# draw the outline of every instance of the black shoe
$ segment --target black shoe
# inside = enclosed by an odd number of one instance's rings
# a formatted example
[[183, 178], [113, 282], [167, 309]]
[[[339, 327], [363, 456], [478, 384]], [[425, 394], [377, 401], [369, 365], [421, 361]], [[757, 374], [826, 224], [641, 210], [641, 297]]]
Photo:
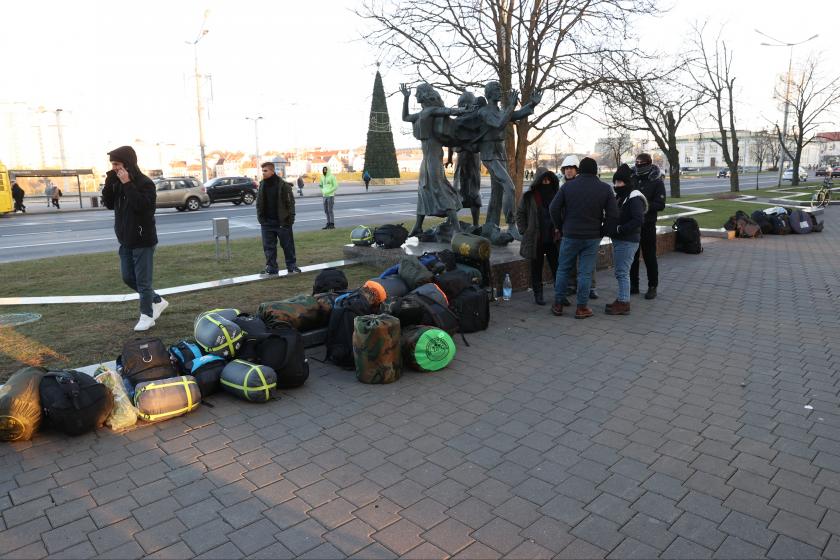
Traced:
[[657, 288], [655, 287], [649, 287], [644, 297], [647, 300], [651, 300], [656, 298], [657, 294]]
[[322, 228], [320, 229], [325, 230], [331, 229], [330, 228], [330, 224], [328, 223]]
[[287, 270], [287, 274], [290, 275], [295, 274], [302, 273], [301, 269], [296, 266], [292, 267]]
[[335, 225], [336, 224], [333, 223], [329, 224], [329, 229], [335, 229]]
[[632, 295], [636, 295], [640, 293], [639, 287], [637, 285], [633, 286], [631, 284], [630, 293]]
[[589, 293], [589, 299], [595, 300], [599, 298], [599, 296], [596, 290], [595, 289], [591, 289]]
[[546, 305], [546, 303], [544, 299], [542, 290], [536, 291], [535, 289], [534, 294], [534, 298], [535, 304], [542, 306]]
[[280, 270], [274, 270], [267, 268], [266, 268], [259, 274], [266, 275], [278, 275], [279, 271]]

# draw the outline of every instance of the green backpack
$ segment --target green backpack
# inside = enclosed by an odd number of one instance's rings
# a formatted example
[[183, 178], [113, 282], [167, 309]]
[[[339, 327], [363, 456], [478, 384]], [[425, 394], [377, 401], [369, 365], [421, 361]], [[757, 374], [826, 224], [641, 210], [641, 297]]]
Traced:
[[351, 244], [358, 246], [371, 246], [374, 242], [373, 233], [369, 227], [361, 225], [352, 230], [351, 235]]

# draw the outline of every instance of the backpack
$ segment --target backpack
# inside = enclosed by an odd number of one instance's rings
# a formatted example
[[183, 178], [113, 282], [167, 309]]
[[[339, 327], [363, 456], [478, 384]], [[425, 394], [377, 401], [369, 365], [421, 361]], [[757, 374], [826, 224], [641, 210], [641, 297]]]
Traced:
[[334, 291], [343, 291], [347, 289], [348, 283], [346, 276], [342, 270], [335, 268], [326, 268], [319, 272], [314, 282], [312, 295]]
[[467, 288], [477, 283], [473, 274], [460, 270], [455, 270], [436, 275], [433, 279], [434, 283], [443, 290], [447, 297], [447, 299], [451, 301], [463, 292]]
[[176, 376], [177, 372], [170, 355], [160, 338], [146, 338], [127, 341], [123, 346], [121, 355], [117, 359], [117, 370], [128, 383], [133, 387], [141, 382], [157, 380]]
[[39, 396], [45, 422], [52, 428], [68, 435], [77, 436], [103, 426], [114, 406], [114, 400], [110, 389], [84, 373], [73, 370], [45, 373], [39, 384]]
[[812, 232], [811, 222], [807, 215], [808, 214], [800, 209], [793, 209], [789, 216], [790, 227], [793, 233], [800, 234], [806, 234]]
[[786, 213], [770, 214], [769, 219], [773, 227], [773, 234], [778, 235], [786, 235], [791, 233], [790, 223]]
[[201, 401], [201, 393], [195, 379], [191, 376], [187, 375], [138, 384], [134, 397], [134, 403], [142, 419], [149, 422], [155, 422], [170, 419], [184, 414], [193, 410], [198, 407]]
[[457, 315], [449, 309], [445, 295], [435, 284], [427, 284], [401, 298], [393, 298], [385, 302], [380, 309], [382, 313], [386, 313], [399, 319], [402, 327], [417, 325], [432, 325], [450, 334], [454, 334], [459, 331], [459, 324]]
[[306, 357], [303, 338], [297, 330], [288, 325], [279, 325], [260, 333], [248, 334], [240, 356], [244, 361], [266, 366], [274, 370], [276, 377], [277, 388], [284, 389], [296, 388], [302, 386], [307, 380], [309, 376], [309, 364]]
[[190, 374], [189, 364], [194, 360], [202, 356], [203, 352], [196, 342], [190, 339], [182, 339], [174, 345], [169, 347], [169, 352], [179, 371], [183, 374]]
[[380, 246], [387, 249], [398, 248], [408, 239], [408, 231], [400, 224], [395, 225], [391, 224], [387, 224], [375, 228], [373, 235], [375, 243]]
[[361, 225], [355, 228], [351, 231], [350, 239], [352, 244], [358, 246], [368, 246], [373, 245], [374, 241], [373, 234], [369, 227]]
[[488, 329], [490, 316], [489, 296], [486, 289], [475, 286], [469, 286], [462, 291], [459, 295], [452, 300], [450, 307], [458, 318], [461, 333], [468, 333], [481, 331]]
[[760, 210], [757, 210], [752, 213], [751, 217], [753, 221], [760, 227], [762, 234], [771, 234], [773, 231], [773, 227], [771, 223], [767, 214]]
[[0, 441], [28, 441], [40, 425], [42, 418], [42, 412], [39, 395], [39, 384], [47, 370], [37, 367], [26, 367], [15, 372], [0, 389]]
[[409, 290], [413, 290], [423, 284], [431, 282], [433, 278], [432, 272], [425, 266], [421, 262], [417, 257], [411, 256], [405, 256], [400, 259], [399, 266], [399, 277], [405, 284]]
[[225, 360], [221, 357], [213, 354], [209, 354], [199, 357], [186, 364], [187, 368], [187, 375], [193, 376], [203, 399], [215, 393], [219, 390], [219, 385], [221, 372], [226, 364]]
[[676, 235], [675, 250], [691, 254], [700, 254], [703, 250], [701, 243], [699, 226], [696, 220], [690, 217], [681, 217], [676, 219], [671, 228], [676, 231]]
[[328, 323], [326, 339], [326, 359], [341, 367], [349, 369], [353, 368], [354, 362], [352, 340], [354, 329], [354, 321], [356, 317], [370, 314], [373, 310], [369, 301], [360, 290], [340, 297], [336, 300]]

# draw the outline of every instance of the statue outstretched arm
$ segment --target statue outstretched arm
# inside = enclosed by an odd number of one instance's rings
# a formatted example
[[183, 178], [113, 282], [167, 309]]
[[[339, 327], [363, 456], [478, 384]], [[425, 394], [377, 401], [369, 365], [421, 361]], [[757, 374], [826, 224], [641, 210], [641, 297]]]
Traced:
[[409, 113], [409, 101], [411, 89], [404, 83], [400, 85], [400, 90], [403, 94], [404, 97], [402, 111], [402, 120], [406, 122], [415, 122], [419, 117], [420, 113], [415, 113], [413, 114]]

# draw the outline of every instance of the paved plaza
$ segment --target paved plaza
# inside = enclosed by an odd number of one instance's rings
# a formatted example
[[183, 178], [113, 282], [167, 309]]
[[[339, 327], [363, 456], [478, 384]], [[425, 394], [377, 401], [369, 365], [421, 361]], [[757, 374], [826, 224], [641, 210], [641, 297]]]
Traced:
[[702, 255], [669, 254], [661, 259], [660, 297], [650, 302], [634, 295], [630, 317], [604, 316], [602, 304], [615, 298], [615, 283], [610, 270], [598, 273], [600, 294], [594, 319], [554, 318], [522, 292], [494, 311], [489, 331], [468, 335], [451, 367], [433, 375], [407, 371], [397, 383], [380, 387], [359, 384], [353, 374], [313, 360], [309, 383], [266, 405], [248, 404], [220, 394], [188, 416], [118, 434], [105, 429], [77, 438], [40, 433], [32, 442], [0, 445], [0, 555], [16, 558], [192, 558], [339, 558], [497, 558], [793, 558], [840, 557], [840, 414], [837, 409], [840, 318], [840, 209], [829, 208], [824, 233], [709, 243]]

